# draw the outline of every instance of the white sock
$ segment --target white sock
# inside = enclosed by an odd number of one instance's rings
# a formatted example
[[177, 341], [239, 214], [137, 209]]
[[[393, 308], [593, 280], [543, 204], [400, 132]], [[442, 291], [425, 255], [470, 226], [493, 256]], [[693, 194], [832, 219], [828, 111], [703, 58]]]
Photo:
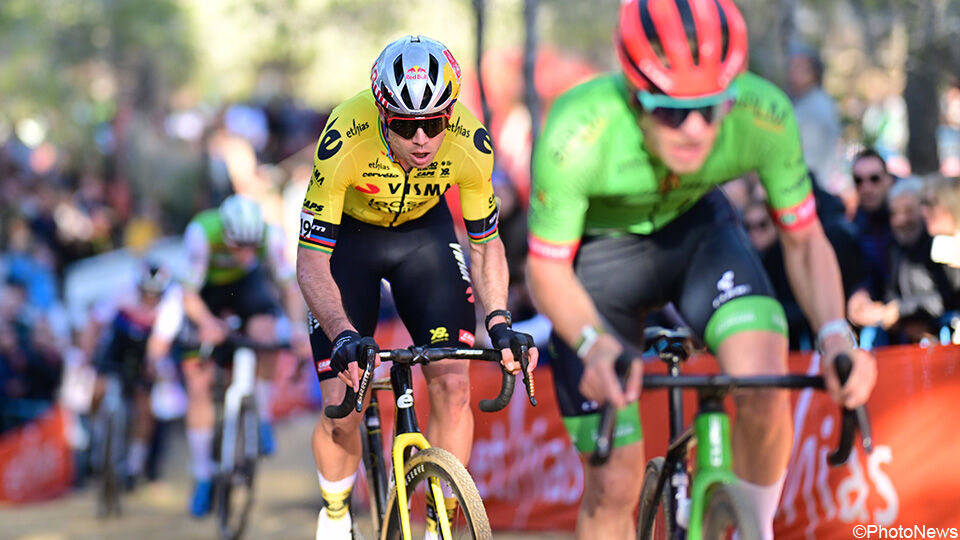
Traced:
[[773, 522], [779, 503], [785, 479], [785, 472], [773, 485], [761, 486], [740, 479], [739, 487], [751, 505], [758, 520], [762, 540], [773, 540]]
[[329, 518], [333, 520], [350, 519], [349, 506], [349, 497], [357, 474], [356, 472], [343, 479], [335, 481], [327, 480], [318, 470], [318, 477], [322, 496], [326, 503], [326, 512]]
[[255, 386], [255, 391], [259, 416], [259, 421], [268, 423], [273, 420], [272, 407], [272, 400], [274, 385], [272, 381], [257, 378]]
[[143, 471], [144, 464], [147, 456], [147, 447], [145, 442], [140, 440], [131, 441], [127, 456], [127, 473], [132, 476], [139, 476]]
[[187, 429], [187, 436], [190, 450], [192, 465], [192, 472], [195, 480], [200, 481], [210, 480], [213, 473], [212, 451], [213, 433], [212, 429], [202, 428], [204, 429]]

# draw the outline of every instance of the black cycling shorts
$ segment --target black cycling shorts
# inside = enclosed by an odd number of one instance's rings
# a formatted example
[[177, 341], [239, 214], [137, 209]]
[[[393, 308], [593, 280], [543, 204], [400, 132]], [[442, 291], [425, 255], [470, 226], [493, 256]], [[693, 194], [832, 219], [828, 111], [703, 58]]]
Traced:
[[[338, 286], [347, 316], [362, 336], [373, 336], [377, 324], [380, 300], [381, 279], [388, 281], [396, 308], [415, 345], [427, 345], [439, 347], [473, 346], [476, 321], [473, 303], [473, 291], [464, 253], [455, 236], [450, 212], [442, 198], [440, 203], [419, 219], [390, 228], [371, 225], [343, 215], [336, 247], [331, 257], [331, 273]], [[333, 343], [310, 314], [310, 338], [318, 379], [322, 381], [336, 376], [328, 365]]]
[[205, 285], [200, 291], [200, 295], [210, 311], [216, 316], [222, 317], [226, 314], [236, 314], [245, 323], [252, 317], [256, 315], [270, 315], [279, 316], [283, 312], [278, 299], [277, 291], [272, 284], [265, 268], [261, 265], [257, 265], [241, 279], [236, 282], [220, 285]]
[[[743, 330], [762, 329], [786, 333], [786, 321], [764, 269], [740, 224], [738, 214], [719, 190], [713, 190], [686, 212], [661, 229], [649, 235], [626, 234], [583, 238], [574, 263], [576, 274], [595, 304], [606, 325], [626, 343], [641, 347], [645, 313], [671, 302], [694, 331], [713, 351], [728, 336]], [[573, 416], [594, 413], [598, 407], [580, 394], [578, 387], [583, 370], [582, 362], [573, 350], [554, 334], [550, 339], [558, 400], [563, 416]]]

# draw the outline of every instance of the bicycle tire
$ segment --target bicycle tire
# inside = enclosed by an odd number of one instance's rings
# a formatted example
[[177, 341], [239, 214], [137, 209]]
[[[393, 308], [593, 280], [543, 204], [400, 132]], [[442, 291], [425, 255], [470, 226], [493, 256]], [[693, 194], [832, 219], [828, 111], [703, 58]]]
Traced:
[[363, 460], [366, 476], [370, 516], [374, 531], [379, 531], [382, 525], [381, 521], [386, 502], [381, 502], [380, 495], [387, 493], [387, 484], [385, 473], [382, 450], [374, 447], [382, 443], [382, 437], [378, 434], [373, 436], [363, 431], [361, 439], [362, 443]]
[[228, 475], [220, 472], [216, 475], [215, 486], [215, 500], [219, 537], [223, 540], [237, 540], [244, 532], [254, 500], [254, 482], [258, 449], [258, 420], [255, 408], [245, 401], [241, 406], [238, 418], [235, 443], [234, 468]]
[[657, 457], [647, 462], [641, 493], [639, 511], [637, 535], [638, 540], [667, 539], [672, 538], [675, 525], [672, 504], [669, 478], [666, 479], [659, 498], [655, 494], [660, 477], [664, 474], [665, 458]]
[[[461, 534], [454, 533], [454, 538], [469, 538], [477, 540], [487, 540], [492, 538], [491, 528], [479, 493], [473, 480], [466, 469], [454, 455], [443, 449], [432, 447], [417, 452], [406, 462], [404, 480], [409, 498], [420, 484], [428, 485], [425, 481], [431, 477], [437, 478], [446, 483], [456, 496], [459, 505], [455, 522], [464, 528]], [[381, 534], [381, 540], [399, 540], [402, 535], [396, 486], [392, 486], [387, 498], [386, 513], [383, 520], [384, 524]]]
[[102, 420], [105, 427], [105, 431], [102, 442], [103, 448], [100, 483], [97, 511], [97, 517], [102, 518], [121, 514], [120, 498], [123, 488], [120, 468], [124, 466], [123, 453], [117, 446], [123, 444], [123, 421], [122, 414], [118, 412], [105, 412]]
[[736, 486], [728, 484], [721, 484], [710, 490], [704, 512], [703, 527], [703, 540], [716, 540], [730, 538], [735, 530], [739, 532], [739, 540], [761, 540], [758, 521], [750, 505], [745, 496]]

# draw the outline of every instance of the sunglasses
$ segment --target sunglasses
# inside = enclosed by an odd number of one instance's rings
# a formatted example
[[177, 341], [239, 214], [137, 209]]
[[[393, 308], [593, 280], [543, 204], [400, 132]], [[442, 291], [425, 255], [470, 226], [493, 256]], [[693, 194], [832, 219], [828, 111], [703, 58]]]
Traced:
[[734, 101], [734, 94], [731, 88], [726, 91], [712, 96], [698, 98], [682, 99], [670, 97], [663, 94], [653, 94], [643, 91], [637, 91], [636, 96], [637, 100], [643, 109], [659, 124], [676, 129], [683, 125], [691, 113], [699, 113], [708, 124], [712, 124], [722, 119], [732, 108]]
[[866, 176], [853, 175], [854, 185], [860, 186], [863, 182], [868, 181], [872, 184], [877, 184], [881, 182], [882, 177], [880, 173], [876, 173]]
[[424, 133], [431, 138], [436, 136], [446, 129], [450, 118], [450, 114], [445, 113], [440, 115], [421, 117], [403, 117], [399, 116], [389, 117], [387, 121], [388, 128], [402, 138], [407, 139], [412, 139], [416, 134], [419, 129], [423, 129]]

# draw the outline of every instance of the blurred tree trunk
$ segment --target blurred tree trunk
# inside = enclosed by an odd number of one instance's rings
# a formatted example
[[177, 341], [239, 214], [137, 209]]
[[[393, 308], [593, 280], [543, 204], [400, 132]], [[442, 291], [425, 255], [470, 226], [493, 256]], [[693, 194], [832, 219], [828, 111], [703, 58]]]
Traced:
[[492, 115], [487, 98], [485, 90], [482, 68], [482, 62], [484, 51], [484, 37], [486, 0], [473, 0], [472, 3], [474, 10], [476, 22], [476, 66], [475, 66], [482, 112], [483, 122], [489, 130], [492, 122]]
[[538, 135], [540, 124], [540, 102], [535, 83], [535, 69], [537, 50], [536, 22], [539, 0], [524, 0], [524, 19], [525, 27], [523, 73], [524, 77], [524, 101], [531, 117], [531, 145], [535, 144]]
[[914, 23], [910, 25], [909, 48], [906, 70], [907, 80], [903, 96], [907, 106], [909, 138], [907, 150], [907, 156], [914, 174], [923, 174], [939, 170], [939, 162], [936, 132], [939, 122], [939, 91], [941, 75], [942, 49], [938, 46], [937, 17], [945, 10], [937, 9], [933, 0], [917, 0]]

